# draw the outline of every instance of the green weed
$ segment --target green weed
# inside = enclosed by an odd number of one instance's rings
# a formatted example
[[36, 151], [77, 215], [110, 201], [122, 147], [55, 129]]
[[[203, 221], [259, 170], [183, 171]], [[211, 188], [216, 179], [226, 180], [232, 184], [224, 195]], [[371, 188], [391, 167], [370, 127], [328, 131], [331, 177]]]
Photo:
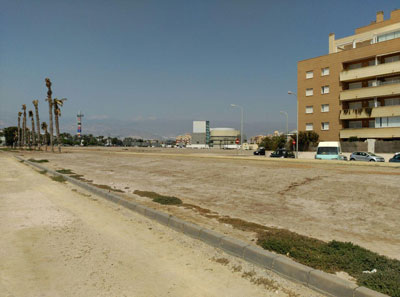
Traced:
[[51, 178], [53, 181], [62, 182], [62, 183], [67, 181], [66, 180], [63, 176], [51, 176]]
[[72, 170], [68, 169], [59, 169], [61, 170], [56, 170], [56, 172], [63, 174], [69, 174], [67, 175], [71, 174], [75, 174], [74, 173]]

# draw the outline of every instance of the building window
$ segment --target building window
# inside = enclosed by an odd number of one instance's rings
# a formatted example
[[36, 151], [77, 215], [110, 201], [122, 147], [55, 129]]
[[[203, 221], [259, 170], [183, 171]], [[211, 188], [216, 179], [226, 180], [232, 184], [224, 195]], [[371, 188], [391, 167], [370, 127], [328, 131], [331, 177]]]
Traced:
[[307, 71], [306, 74], [306, 79], [310, 79], [313, 78], [313, 71]]
[[350, 102], [349, 105], [349, 109], [361, 109], [362, 107], [362, 102]]
[[353, 83], [350, 83], [348, 84], [348, 88], [349, 90], [354, 89], [362, 88], [362, 82], [357, 82]]
[[400, 55], [395, 55], [397, 56], [385, 57], [384, 59], [384, 63], [389, 63], [393, 62], [400, 61]]
[[306, 96], [312, 96], [313, 94], [313, 88], [310, 88], [306, 89]]
[[397, 38], [400, 38], [400, 31], [394, 31], [396, 32], [392, 32], [384, 34], [383, 34], [377, 37], [377, 42], [381, 42]]
[[329, 122], [322, 122], [321, 125], [321, 130], [329, 130]]
[[311, 123], [306, 123], [306, 131], [312, 131], [313, 129], [313, 124]]
[[309, 114], [313, 113], [313, 106], [306, 106], [306, 114]]
[[369, 120], [369, 128], [375, 128], [375, 120]]
[[355, 63], [353, 64], [349, 64], [347, 68], [348, 70], [357, 69], [362, 67], [362, 63]]
[[321, 94], [328, 94], [329, 92], [329, 86], [322, 86], [321, 89]]
[[387, 98], [389, 99], [384, 99], [385, 105], [386, 106], [400, 105], [400, 98]]
[[376, 128], [391, 127], [400, 127], [400, 116], [397, 116], [393, 117], [385, 117], [375, 118], [375, 126]]
[[327, 68], [322, 68], [321, 71], [321, 76], [325, 76], [329, 75], [329, 67], [325, 67]]
[[329, 112], [329, 104], [322, 104], [321, 107], [321, 112]]
[[349, 121], [349, 128], [362, 128], [362, 121]]

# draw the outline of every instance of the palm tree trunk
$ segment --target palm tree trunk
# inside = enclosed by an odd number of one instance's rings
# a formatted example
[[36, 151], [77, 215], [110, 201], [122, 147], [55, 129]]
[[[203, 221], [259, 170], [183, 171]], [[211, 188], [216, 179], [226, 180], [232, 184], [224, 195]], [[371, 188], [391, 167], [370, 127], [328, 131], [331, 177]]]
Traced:
[[52, 112], [53, 106], [52, 99], [50, 98], [48, 98], [49, 106], [49, 119], [50, 141], [51, 151], [54, 152], [53, 139], [53, 116]]
[[31, 137], [30, 133], [31, 135], [29, 128], [27, 128], [27, 132], [26, 135], [27, 133], [27, 138], [28, 148], [31, 149]]
[[48, 148], [47, 139], [47, 128], [45, 128], [44, 131], [44, 138], [45, 150], [47, 153], [47, 146]]
[[34, 117], [32, 115], [31, 119], [32, 129], [32, 140], [33, 146], [37, 147], [36, 146], [36, 137], [34, 121]]
[[59, 153], [61, 153], [61, 144], [60, 137], [59, 126], [59, 122], [58, 109], [54, 109], [55, 119], [56, 132], [57, 136], [58, 148]]
[[18, 115], [18, 146], [20, 149], [21, 145], [21, 128], [20, 126], [21, 122], [20, 124], [21, 120], [20, 115]]
[[27, 143], [26, 138], [27, 134], [26, 136], [26, 112], [25, 109], [23, 115], [22, 132], [22, 137], [23, 147], [25, 147]]
[[35, 111], [36, 120], [37, 130], [37, 136], [38, 150], [41, 150], [41, 141], [40, 124], [38, 108], [38, 100], [36, 100], [34, 101]]
[[49, 78], [47, 78], [45, 79], [46, 83], [46, 87], [48, 88], [47, 97], [47, 99], [46, 99], [49, 103], [49, 116], [50, 134], [50, 143], [52, 152], [54, 152], [53, 139], [53, 117], [52, 112], [53, 106], [52, 93], [51, 86], [51, 82]]

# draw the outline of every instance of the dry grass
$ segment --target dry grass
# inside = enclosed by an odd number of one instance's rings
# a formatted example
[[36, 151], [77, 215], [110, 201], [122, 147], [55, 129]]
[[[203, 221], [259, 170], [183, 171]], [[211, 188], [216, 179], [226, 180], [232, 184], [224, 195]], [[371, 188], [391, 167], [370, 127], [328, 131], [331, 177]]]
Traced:
[[213, 257], [212, 259], [211, 257], [211, 260], [216, 262], [217, 263], [221, 264], [225, 266], [229, 264], [229, 260], [226, 258], [217, 258]]

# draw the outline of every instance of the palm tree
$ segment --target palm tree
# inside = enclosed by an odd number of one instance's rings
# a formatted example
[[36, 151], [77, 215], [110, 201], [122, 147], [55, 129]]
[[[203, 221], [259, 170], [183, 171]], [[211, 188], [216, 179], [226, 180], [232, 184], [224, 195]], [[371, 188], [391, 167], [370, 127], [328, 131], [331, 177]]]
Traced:
[[20, 125], [22, 112], [18, 112], [18, 147], [22, 148], [21, 147], [21, 129]]
[[27, 135], [26, 130], [26, 106], [24, 103], [22, 106], [23, 111], [23, 115], [22, 132], [22, 136], [23, 146], [26, 146], [27, 143], [26, 138]]
[[38, 108], [38, 100], [33, 100], [32, 102], [35, 108], [36, 121], [37, 129], [37, 138], [38, 148], [40, 151], [41, 147], [41, 141], [40, 124]]
[[36, 140], [34, 120], [34, 115], [32, 111], [30, 109], [29, 114], [30, 119], [31, 117], [32, 131], [31, 129], [32, 133], [32, 142], [33, 146], [36, 146]]
[[45, 78], [46, 86], [48, 89], [46, 102], [47, 100], [49, 104], [49, 116], [50, 134], [50, 143], [52, 152], [54, 152], [53, 139], [53, 119], [52, 112], [53, 106], [52, 93], [51, 86], [51, 82], [49, 78]]
[[41, 127], [44, 132], [44, 137], [45, 151], [47, 151], [47, 126], [46, 122], [42, 122]]
[[58, 145], [58, 150], [60, 154], [61, 152], [61, 145], [59, 129], [59, 118], [61, 115], [61, 111], [60, 107], [63, 106], [63, 102], [67, 100], [68, 99], [64, 98], [60, 100], [56, 98], [53, 99], [54, 108], [55, 122], [56, 130]]

